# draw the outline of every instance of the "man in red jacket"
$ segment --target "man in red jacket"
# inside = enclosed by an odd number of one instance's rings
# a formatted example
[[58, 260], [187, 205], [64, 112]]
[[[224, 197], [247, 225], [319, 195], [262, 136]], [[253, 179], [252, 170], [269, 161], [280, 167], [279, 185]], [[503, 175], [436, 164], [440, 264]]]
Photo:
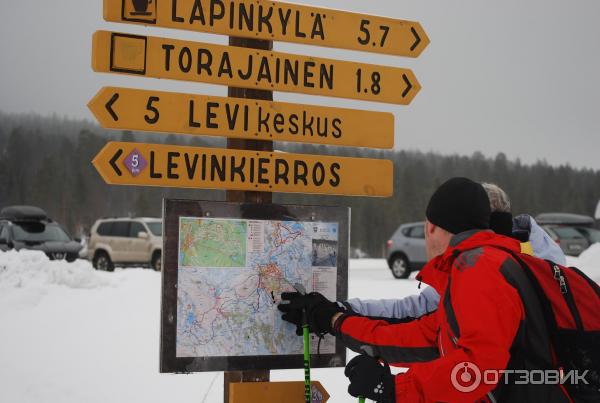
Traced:
[[[489, 231], [490, 204], [486, 193], [481, 185], [465, 178], [454, 178], [441, 185], [433, 195], [427, 208], [425, 230], [428, 262], [417, 278], [430, 285], [442, 296], [438, 310], [420, 319], [407, 323], [396, 324], [362, 316], [345, 314], [338, 305], [315, 293], [304, 296], [289, 294], [282, 296], [291, 303], [280, 306], [284, 319], [296, 324], [302, 308], [306, 310], [310, 329], [318, 334], [331, 332], [348, 347], [358, 352], [368, 351], [378, 359], [365, 355], [356, 357], [348, 363], [345, 373], [350, 380], [349, 393], [354, 396], [364, 396], [378, 402], [427, 402], [520, 401], [569, 402], [558, 385], [523, 385], [515, 381], [514, 373], [489, 372], [507, 370], [514, 371], [552, 369], [552, 353], [541, 307], [521, 268], [508, 251], [520, 253], [519, 241]], [[381, 361], [410, 368], [406, 373], [393, 376], [387, 365], [381, 365]]]

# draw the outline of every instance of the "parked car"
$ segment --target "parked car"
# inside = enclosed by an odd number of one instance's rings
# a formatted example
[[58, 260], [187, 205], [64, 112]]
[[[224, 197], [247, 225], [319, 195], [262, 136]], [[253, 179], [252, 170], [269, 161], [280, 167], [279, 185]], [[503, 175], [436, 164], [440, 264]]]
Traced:
[[571, 226], [557, 225], [542, 225], [542, 227], [559, 246], [566, 255], [575, 256], [579, 256], [584, 250], [588, 248], [590, 244], [580, 232]]
[[94, 268], [100, 270], [113, 271], [116, 266], [148, 265], [156, 271], [161, 271], [162, 235], [162, 221], [157, 218], [104, 218], [96, 221], [92, 227], [88, 243], [88, 258], [92, 260]]
[[391, 238], [387, 243], [387, 262], [395, 278], [402, 279], [408, 278], [411, 272], [419, 270], [424, 266], [427, 260], [426, 257], [425, 245], [424, 222], [417, 222], [402, 225], [397, 229]]
[[590, 245], [594, 244], [595, 243], [600, 243], [600, 230], [594, 229], [596, 228], [582, 227], [574, 227], [574, 229], [578, 231], [580, 234], [584, 236]]
[[82, 247], [80, 243], [72, 238], [60, 225], [48, 217], [47, 213], [43, 209], [33, 206], [11, 206], [0, 210], [0, 250], [5, 251], [13, 249], [18, 250], [26, 249], [42, 251], [52, 260], [64, 260], [71, 262], [77, 259], [79, 251]]

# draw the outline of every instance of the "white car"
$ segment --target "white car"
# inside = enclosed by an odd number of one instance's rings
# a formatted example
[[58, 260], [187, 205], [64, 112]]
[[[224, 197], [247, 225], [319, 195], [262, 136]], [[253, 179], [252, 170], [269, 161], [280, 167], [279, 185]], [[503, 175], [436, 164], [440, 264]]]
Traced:
[[161, 271], [162, 239], [162, 220], [157, 218], [104, 218], [96, 221], [92, 227], [88, 243], [88, 258], [92, 260], [94, 268], [100, 270], [113, 271], [115, 266], [128, 266], [147, 265], [157, 271]]

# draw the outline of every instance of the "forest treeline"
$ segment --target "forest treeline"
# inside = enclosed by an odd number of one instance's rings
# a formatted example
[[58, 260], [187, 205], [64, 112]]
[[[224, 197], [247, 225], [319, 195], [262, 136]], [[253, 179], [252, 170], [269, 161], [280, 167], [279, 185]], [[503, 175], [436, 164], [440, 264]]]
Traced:
[[[16, 204], [30, 204], [40, 206], [76, 236], [84, 234], [97, 218], [111, 216], [159, 216], [161, 212], [161, 201], [163, 197], [205, 200], [225, 200], [225, 193], [220, 191], [109, 186], [104, 183], [91, 164], [92, 159], [109, 140], [131, 141], [199, 146], [224, 147], [224, 139], [189, 136], [107, 131], [89, 122], [31, 115], [13, 115], [0, 113], [0, 207]], [[385, 242], [400, 223], [422, 220], [427, 201], [432, 191], [446, 179], [455, 176], [467, 176], [475, 180], [497, 183], [509, 193], [515, 213], [568, 212], [592, 215], [600, 196], [600, 172], [589, 169], [576, 169], [569, 166], [552, 166], [542, 161], [532, 165], [510, 160], [502, 153], [493, 158], [486, 158], [480, 152], [470, 156], [444, 155], [411, 151], [386, 151], [316, 146], [286, 143], [275, 143], [276, 150], [309, 154], [330, 154], [390, 159], [394, 161], [394, 197], [385, 199], [279, 194], [274, 195], [274, 202], [290, 204], [333, 205], [352, 207], [351, 247], [362, 251], [373, 257], [381, 256]]]

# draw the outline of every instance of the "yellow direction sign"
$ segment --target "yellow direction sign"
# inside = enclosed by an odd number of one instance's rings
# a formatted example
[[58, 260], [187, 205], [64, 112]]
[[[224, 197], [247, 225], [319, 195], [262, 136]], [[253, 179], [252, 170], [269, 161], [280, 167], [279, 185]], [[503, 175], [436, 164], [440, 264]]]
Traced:
[[407, 69], [301, 56], [283, 53], [178, 40], [168, 38], [139, 36], [98, 30], [93, 37], [92, 66], [95, 72], [120, 73], [224, 85], [235, 87], [302, 93], [405, 105], [410, 103], [420, 89], [419, 83], [411, 70]]
[[[258, 382], [230, 383], [230, 403], [278, 402], [295, 403], [305, 403], [304, 386], [304, 382], [300, 381], [293, 381], [289, 382]], [[312, 381], [312, 403], [326, 403], [330, 396], [321, 383], [317, 381]]]
[[393, 165], [391, 161], [371, 159], [251, 151], [120, 142], [109, 142], [94, 159], [93, 164], [106, 183], [118, 185], [129, 185], [236, 190], [359, 196], [379, 196], [388, 197], [393, 194]]
[[394, 116], [390, 113], [374, 112], [234, 98], [228, 98], [125, 88], [103, 87], [87, 105], [104, 128], [127, 130], [139, 130], [168, 133], [221, 136], [244, 139], [301, 142], [345, 146], [380, 148], [392, 148], [394, 143]]
[[133, 23], [251, 38], [298, 43], [410, 57], [418, 57], [430, 42], [419, 22], [408, 21], [280, 2], [259, 0], [104, 0], [104, 20], [114, 22]]

